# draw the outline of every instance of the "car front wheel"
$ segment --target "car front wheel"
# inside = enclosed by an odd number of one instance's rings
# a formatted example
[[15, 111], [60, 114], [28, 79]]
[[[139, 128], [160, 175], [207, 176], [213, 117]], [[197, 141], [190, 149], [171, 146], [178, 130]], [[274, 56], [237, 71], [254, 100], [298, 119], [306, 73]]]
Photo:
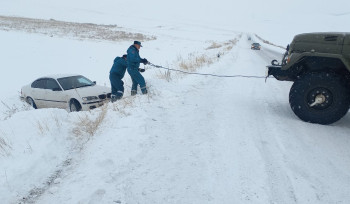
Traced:
[[70, 103], [70, 111], [72, 112], [76, 112], [81, 111], [82, 107], [81, 109], [81, 106], [78, 101], [74, 100], [73, 99]]
[[299, 79], [292, 85], [289, 95], [289, 102], [293, 111], [301, 120], [313, 123], [324, 124], [324, 125], [333, 123], [339, 120], [348, 112], [350, 104], [350, 93], [345, 84], [345, 79], [339, 75], [331, 73], [307, 73]]

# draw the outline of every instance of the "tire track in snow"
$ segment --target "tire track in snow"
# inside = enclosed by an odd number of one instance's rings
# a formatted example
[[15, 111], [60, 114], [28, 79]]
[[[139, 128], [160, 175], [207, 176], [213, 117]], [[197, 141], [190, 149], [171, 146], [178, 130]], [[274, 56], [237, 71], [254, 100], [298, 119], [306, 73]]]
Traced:
[[[335, 195], [330, 193], [334, 190], [328, 186], [331, 180], [327, 181], [328, 175], [337, 175], [332, 177], [338, 178], [339, 186], [343, 182], [340, 178], [348, 180], [349, 176], [340, 171], [337, 167], [336, 163], [341, 161], [328, 160], [329, 156], [321, 151], [333, 150], [327, 145], [327, 132], [332, 130], [338, 132], [340, 128], [305, 123], [301, 121], [294, 115], [289, 106], [288, 99], [288, 91], [293, 82], [283, 82], [272, 79], [266, 83], [273, 85], [270, 90], [273, 94], [269, 97], [263, 97], [260, 92], [253, 91], [252, 95], [260, 95], [261, 100], [266, 116], [271, 115], [266, 119], [257, 121], [252, 123], [259, 125], [259, 129], [264, 133], [255, 139], [257, 146], [266, 161], [266, 168], [270, 176], [271, 202], [283, 203], [283, 196], [292, 199], [288, 202], [305, 202], [330, 203], [339, 201]], [[259, 56], [268, 64], [273, 59], [279, 60], [279, 54], [271, 50], [265, 48], [260, 52], [254, 52]], [[279, 185], [275, 186], [275, 181], [281, 181]], [[317, 146], [324, 146], [324, 150], [320, 151], [321, 147]], [[282, 187], [288, 191], [281, 192]], [[320, 173], [316, 173], [318, 169], [322, 169]], [[254, 90], [260, 90], [257, 86]], [[326, 157], [320, 157], [323, 153]], [[268, 135], [269, 139], [264, 138]], [[317, 132], [322, 134], [318, 135]], [[336, 194], [342, 194], [337, 192]]]
[[[254, 116], [250, 115], [242, 115], [239, 112], [241, 120], [236, 122], [244, 127], [248, 127], [254, 124], [255, 126], [245, 130], [247, 133], [242, 137], [246, 136], [250, 137], [244, 141], [250, 151], [254, 149], [259, 152], [258, 156], [263, 165], [263, 169], [254, 173], [264, 175], [265, 173], [267, 186], [261, 186], [269, 197], [267, 200], [270, 203], [293, 203], [297, 202], [293, 187], [290, 181], [288, 174], [286, 174], [283, 161], [284, 153], [280, 146], [279, 141], [274, 137], [279, 134], [274, 129], [275, 121], [270, 121], [266, 115], [271, 114], [268, 112], [271, 101], [265, 99], [268, 98], [275, 98], [274, 93], [274, 91], [266, 92], [262, 88], [262, 81], [253, 81], [247, 86], [243, 85], [244, 89], [232, 91], [232, 95], [239, 95], [242, 97], [234, 102], [239, 106], [248, 106], [250, 113], [254, 113]], [[244, 53], [246, 49], [249, 52], [255, 53], [257, 51], [252, 51], [248, 49], [248, 44], [243, 42], [241, 45], [247, 44], [247, 47], [241, 47], [241, 51], [240, 53], [242, 56], [238, 58], [237, 64], [245, 64], [249, 63], [245, 59], [244, 55], [251, 56], [251, 54]], [[280, 99], [275, 99], [273, 105], [278, 103]], [[251, 186], [247, 186], [248, 193], [250, 189], [255, 189]], [[263, 50], [258, 51], [260, 56], [264, 51]], [[249, 58], [254, 60], [254, 53], [253, 56]], [[249, 175], [242, 174], [249, 178]], [[254, 65], [255, 61], [250, 62]], [[255, 149], [251, 147], [255, 145]], [[279, 109], [282, 107], [275, 107]], [[253, 66], [247, 66], [248, 67], [255, 67]], [[255, 69], [258, 70], [259, 66]], [[227, 82], [233, 84], [235, 83]]]
[[56, 183], [58, 182], [57, 179], [59, 179], [61, 177], [64, 170], [65, 169], [69, 166], [71, 165], [71, 163], [72, 159], [66, 159], [66, 160], [62, 162], [58, 169], [53, 173], [51, 175], [47, 180], [42, 186], [43, 187], [35, 187], [30, 190], [27, 195], [23, 197], [18, 201], [15, 203], [22, 204], [31, 204], [36, 203], [37, 200], [48, 190]]

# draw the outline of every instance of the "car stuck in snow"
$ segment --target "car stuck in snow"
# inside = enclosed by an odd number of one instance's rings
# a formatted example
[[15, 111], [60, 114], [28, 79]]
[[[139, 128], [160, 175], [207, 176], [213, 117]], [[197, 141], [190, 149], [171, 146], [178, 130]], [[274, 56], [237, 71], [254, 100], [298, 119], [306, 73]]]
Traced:
[[96, 85], [96, 83], [81, 75], [51, 75], [53, 76], [41, 77], [30, 84], [21, 88], [21, 97], [34, 108], [62, 108], [72, 112], [84, 110], [82, 111], [90, 110], [103, 105], [103, 104], [111, 98], [110, 88], [102, 86]]

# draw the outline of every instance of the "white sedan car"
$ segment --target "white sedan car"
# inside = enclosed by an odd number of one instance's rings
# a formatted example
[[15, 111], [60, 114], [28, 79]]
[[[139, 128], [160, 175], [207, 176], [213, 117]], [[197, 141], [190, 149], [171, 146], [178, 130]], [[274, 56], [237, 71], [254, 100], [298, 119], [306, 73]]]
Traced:
[[39, 78], [30, 84], [26, 86], [22, 87], [21, 93], [21, 97], [27, 101], [33, 108], [62, 108], [67, 110], [74, 111], [89, 110], [101, 106], [104, 102], [109, 100], [111, 96], [110, 88], [105, 87], [96, 85], [96, 82], [93, 82], [85, 77], [80, 75], [56, 75]]

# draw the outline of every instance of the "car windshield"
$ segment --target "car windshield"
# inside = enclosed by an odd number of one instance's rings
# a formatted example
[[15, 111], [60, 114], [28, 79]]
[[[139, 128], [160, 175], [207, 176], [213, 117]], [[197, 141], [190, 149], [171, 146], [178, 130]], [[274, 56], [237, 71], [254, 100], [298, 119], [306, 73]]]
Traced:
[[257, 43], [253, 43], [254, 46], [259, 46], [261, 44]]
[[84, 87], [89, 86], [94, 86], [95, 84], [90, 80], [82, 76], [72, 76], [70, 77], [58, 78], [57, 80], [61, 85], [64, 90], [69, 90], [71, 89]]

